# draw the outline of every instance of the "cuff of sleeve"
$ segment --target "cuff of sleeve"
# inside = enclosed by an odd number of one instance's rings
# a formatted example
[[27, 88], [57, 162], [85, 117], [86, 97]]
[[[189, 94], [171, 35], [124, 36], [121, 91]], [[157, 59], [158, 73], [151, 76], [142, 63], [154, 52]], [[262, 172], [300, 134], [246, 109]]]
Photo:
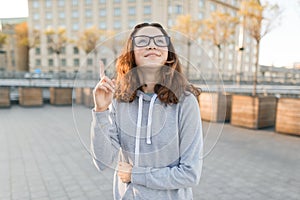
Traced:
[[141, 185], [146, 186], [147, 186], [147, 180], [146, 182], [147, 173], [150, 173], [150, 168], [139, 167], [135, 167], [135, 165], [132, 170], [132, 174], [131, 181], [132, 183]]
[[96, 120], [98, 122], [103, 121], [104, 117], [105, 118], [107, 119], [109, 115], [109, 110], [108, 110], [101, 112], [96, 112], [93, 108], [92, 111], [92, 117], [94, 121]]

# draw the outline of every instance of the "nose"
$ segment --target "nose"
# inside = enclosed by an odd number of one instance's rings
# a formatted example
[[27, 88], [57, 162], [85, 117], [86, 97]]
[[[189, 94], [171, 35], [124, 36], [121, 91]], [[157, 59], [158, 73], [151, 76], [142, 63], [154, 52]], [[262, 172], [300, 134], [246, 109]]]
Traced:
[[148, 46], [146, 47], [149, 49], [156, 49], [157, 47], [154, 41], [154, 38], [151, 38]]

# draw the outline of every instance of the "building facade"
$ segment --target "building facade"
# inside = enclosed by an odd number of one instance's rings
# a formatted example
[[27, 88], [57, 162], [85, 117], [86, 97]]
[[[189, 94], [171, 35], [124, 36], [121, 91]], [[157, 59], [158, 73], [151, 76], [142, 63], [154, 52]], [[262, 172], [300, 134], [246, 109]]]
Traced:
[[28, 71], [28, 69], [26, 65], [28, 57], [27, 50], [24, 46], [19, 45], [16, 39], [15, 38], [15, 27], [16, 25], [26, 21], [28, 19], [24, 18], [6, 18], [4, 19], [0, 19], [0, 31], [5, 34], [7, 35], [6, 41], [4, 45], [2, 47], [0, 57], [0, 71], [6, 71], [15, 72], [24, 71]]
[[[49, 28], [56, 29], [61, 27], [66, 29], [66, 35], [74, 41], [78, 40], [79, 33], [92, 26], [96, 27], [103, 30], [112, 30], [117, 33], [126, 35], [137, 23], [144, 22], [158, 22], [171, 31], [176, 22], [176, 19], [179, 15], [190, 14], [192, 18], [200, 20], [209, 17], [211, 12], [218, 10], [229, 13], [233, 16], [237, 16], [240, 0], [121, 0], [29, 0], [29, 15], [28, 20], [29, 34], [35, 29], [43, 32]], [[42, 34], [40, 45], [30, 52], [30, 71], [36, 70], [37, 68], [44, 72], [57, 72], [58, 70], [68, 72], [75, 72], [80, 71], [82, 67], [86, 70], [93, 71], [95, 63], [93, 57], [87, 55], [73, 43], [65, 46], [58, 60], [61, 66], [58, 69], [55, 55], [48, 49], [46, 36]], [[234, 76], [239, 65], [240, 70], [246, 73], [252, 72], [255, 55], [254, 41], [245, 34], [243, 38], [244, 49], [243, 54], [240, 58], [241, 62], [238, 64], [238, 47], [240, 35], [239, 27], [232, 38], [232, 42], [225, 46], [221, 54], [224, 76]], [[208, 42], [199, 40], [195, 41], [197, 50], [190, 58], [196, 70], [209, 71], [203, 69], [207, 68], [216, 71], [212, 65], [204, 62], [199, 57], [198, 52], [201, 58], [210, 59], [211, 63], [215, 63], [217, 54], [216, 50], [213, 45]], [[109, 65], [115, 57], [113, 51], [100, 45], [98, 51], [97, 59], [102, 59]], [[187, 49], [185, 47], [178, 48], [184, 61]]]

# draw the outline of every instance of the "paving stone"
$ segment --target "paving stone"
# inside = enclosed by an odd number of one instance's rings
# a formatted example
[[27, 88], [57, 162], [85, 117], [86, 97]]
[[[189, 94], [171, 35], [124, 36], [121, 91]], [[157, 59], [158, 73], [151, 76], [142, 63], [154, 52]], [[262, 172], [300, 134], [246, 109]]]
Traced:
[[[89, 128], [91, 117], [90, 110], [85, 107], [77, 106], [75, 110], [76, 120], [74, 120], [71, 106], [58, 107], [45, 104], [42, 108], [26, 108], [14, 105], [9, 109], [0, 111], [0, 199], [7, 200], [21, 199], [30, 200], [67, 200], [71, 199], [78, 200], [95, 199], [112, 200], [112, 192], [113, 170], [109, 169], [99, 172], [93, 165], [89, 152], [84, 148], [89, 147]], [[204, 159], [202, 174], [200, 185], [193, 187], [195, 200], [214, 200], [218, 199], [231, 200], [264, 200], [268, 199], [277, 200], [285, 199], [294, 200], [300, 199], [300, 153], [300, 137], [279, 134], [274, 132], [274, 128], [258, 130], [245, 129], [224, 124], [221, 136], [212, 150]], [[211, 138], [217, 138], [218, 133], [213, 131], [221, 124], [203, 122], [204, 133], [209, 136], [205, 142], [205, 147], [216, 142]], [[82, 144], [78, 136], [74, 123], [77, 125], [80, 137], [84, 143]]]

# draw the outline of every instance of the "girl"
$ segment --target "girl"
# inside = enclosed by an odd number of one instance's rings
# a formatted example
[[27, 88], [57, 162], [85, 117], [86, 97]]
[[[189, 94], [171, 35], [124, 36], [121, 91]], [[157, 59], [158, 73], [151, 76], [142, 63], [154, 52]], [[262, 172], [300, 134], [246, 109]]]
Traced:
[[91, 129], [91, 145], [94, 164], [100, 171], [108, 167], [117, 167], [114, 178], [114, 200], [132, 200], [148, 199], [165, 200], [192, 200], [193, 196], [191, 187], [199, 183], [202, 167], [202, 161], [203, 141], [201, 120], [197, 97], [200, 93], [196, 88], [189, 84], [183, 76], [181, 65], [170, 38], [161, 25], [156, 23], [144, 23], [136, 26], [130, 35], [123, 52], [117, 61], [117, 80], [112, 80], [104, 75], [93, 90], [95, 108], [92, 112], [93, 118]]

